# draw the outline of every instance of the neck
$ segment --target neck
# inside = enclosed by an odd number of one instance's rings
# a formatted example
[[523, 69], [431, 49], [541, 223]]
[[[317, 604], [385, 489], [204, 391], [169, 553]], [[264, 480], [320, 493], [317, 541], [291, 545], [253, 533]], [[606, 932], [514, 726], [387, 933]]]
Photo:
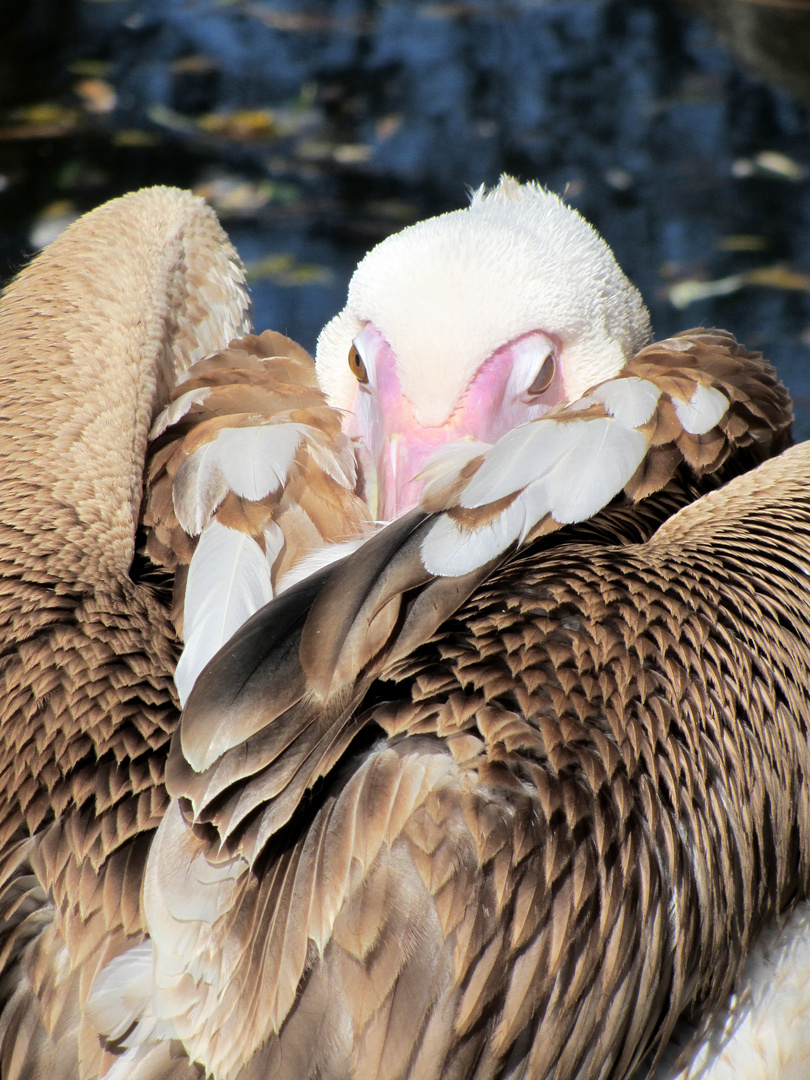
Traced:
[[154, 188], [115, 200], [81, 219], [44, 250], [8, 287], [0, 299], [0, 548], [16, 565], [56, 580], [97, 580], [127, 573], [132, 562], [141, 496], [144, 455], [152, 419], [188, 366], [246, 330], [244, 280], [235, 255], [212, 212], [197, 198], [173, 189]]

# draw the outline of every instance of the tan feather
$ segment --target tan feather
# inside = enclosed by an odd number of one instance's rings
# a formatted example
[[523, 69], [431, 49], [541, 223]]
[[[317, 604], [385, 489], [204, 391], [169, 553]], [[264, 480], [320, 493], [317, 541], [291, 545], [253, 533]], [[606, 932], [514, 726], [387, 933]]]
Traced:
[[145, 928], [139, 900], [145, 850], [167, 804], [162, 765], [178, 712], [171, 678], [178, 646], [162, 591], [140, 581], [133, 562], [147, 435], [154, 415], [167, 401], [167, 390], [200, 357], [245, 329], [246, 298], [239, 263], [213, 215], [197, 198], [159, 187], [116, 201], [85, 217], [49, 246], [6, 290], [0, 300], [0, 413], [4, 430], [0, 503], [0, 622], [3, 628], [0, 832], [4, 854], [17, 853], [0, 886], [6, 913], [2, 931], [3, 967], [0, 1069], [4, 1077], [77, 1077], [80, 1053], [89, 1077], [112, 1064], [81, 1013], [97, 969]]

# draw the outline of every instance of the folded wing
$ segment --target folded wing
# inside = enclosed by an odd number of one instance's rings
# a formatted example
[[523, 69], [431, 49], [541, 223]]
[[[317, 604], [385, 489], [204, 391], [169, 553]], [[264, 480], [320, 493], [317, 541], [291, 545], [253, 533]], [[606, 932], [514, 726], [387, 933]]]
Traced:
[[242, 623], [275, 595], [283, 578], [303, 558], [329, 544], [358, 539], [367, 531], [368, 513], [354, 491], [357, 480], [353, 447], [341, 431], [339, 414], [327, 406], [315, 382], [312, 360], [298, 345], [281, 335], [269, 331], [232, 342], [227, 349], [194, 365], [153, 427], [144, 516], [148, 553], [152, 560], [175, 570], [175, 621], [186, 644], [175, 676], [181, 698], [184, 702], [199, 672]]
[[[555, 1062], [571, 1076], [627, 1075], [654, 1040], [663, 1043], [683, 1008], [703, 1001], [709, 1014], [730, 987], [756, 929], [794, 894], [798, 870], [789, 852], [798, 803], [795, 782], [772, 785], [772, 775], [800, 777], [808, 754], [795, 720], [806, 708], [808, 616], [795, 592], [810, 563], [805, 450], [800, 448], [725, 486], [735, 472], [781, 448], [788, 439], [790, 406], [770, 370], [724, 335], [700, 333], [641, 353], [626, 376], [595, 388], [585, 402], [529, 425], [546, 452], [533, 472], [546, 476], [581, 445], [565, 431], [593, 423], [608, 448], [617, 430], [644, 440], [643, 456], [604, 463], [610, 481], [570, 497], [571, 515], [551, 509], [456, 574], [426, 565], [425, 550], [442, 520], [473, 535], [527, 491], [525, 447], [499, 443], [475, 466], [427, 495], [428, 504], [377, 533], [355, 554], [296, 585], [253, 616], [200, 675], [173, 743], [166, 780], [175, 800], [151, 855], [145, 896], [160, 985], [157, 1010], [206, 1068], [229, 1077], [248, 1054], [257, 1072], [294, 1063], [297, 1077], [378, 1065], [376, 1075], [432, 1075], [443, 1060], [446, 1075], [550, 1074]], [[218, 982], [224, 955], [238, 957], [225, 990]], [[754, 546], [756, 590], [745, 588]], [[191, 879], [199, 889], [193, 912], [186, 899]], [[745, 800], [754, 789], [753, 825], [749, 827]], [[322, 1040], [304, 1036], [317, 1017]]]

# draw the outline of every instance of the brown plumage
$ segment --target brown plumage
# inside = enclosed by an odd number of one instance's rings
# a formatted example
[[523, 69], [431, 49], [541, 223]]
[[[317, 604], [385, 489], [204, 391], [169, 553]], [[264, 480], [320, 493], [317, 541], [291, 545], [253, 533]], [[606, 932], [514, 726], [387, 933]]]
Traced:
[[106, 205], [67, 231], [7, 288], [0, 304], [2, 482], [0, 486], [0, 620], [2, 624], [0, 782], [0, 840], [2, 851], [3, 976], [0, 1069], [3, 1078], [76, 1075], [79, 1054], [85, 1076], [97, 1075], [106, 1059], [96, 1033], [80, 1020], [93, 977], [108, 958], [145, 933], [139, 896], [149, 839], [167, 807], [162, 764], [178, 712], [171, 675], [179, 647], [161, 591], [139, 577], [135, 546], [147, 437], [153, 415], [184, 368], [246, 328], [243, 275], [216, 219], [197, 199], [165, 188]]
[[[177, 815], [164, 825], [167, 846], [182, 843], [223, 869], [210, 888], [222, 935], [205, 941], [206, 955], [219, 956], [237, 928], [293, 969], [233, 973], [245, 1013], [227, 997], [222, 1010], [244, 1035], [288, 1022], [263, 1054], [285, 1058], [286, 1037], [300, 1055], [298, 1028], [334, 982], [344, 988], [323, 1015], [324, 1034], [295, 1075], [338, 1074], [349, 1058], [366, 1075], [472, 1075], [591, 1076], [626, 1076], [655, 1037], [664, 1041], [681, 1011], [698, 1002], [710, 1010], [727, 994], [756, 931], [807, 886], [806, 716], [809, 625], [805, 583], [810, 546], [803, 446], [682, 510], [645, 543], [607, 544], [594, 526], [574, 527], [508, 561], [426, 642], [400, 659], [401, 616], [371, 661], [375, 682], [361, 670], [321, 697], [304, 669], [308, 658], [343, 657], [344, 609], [366, 583], [374, 545], [381, 578], [401, 578], [422, 521], [387, 530], [399, 546], [383, 550], [384, 532], [343, 565], [313, 604], [303, 585], [245, 628], [201, 678], [173, 747], [168, 786], [195, 830]], [[156, 897], [150, 923], [159, 956], [189, 914], [162, 873], [159, 848], [147, 879]], [[202, 1028], [182, 1033], [215, 1074], [229, 1075], [215, 1010]], [[200, 775], [183, 763], [181, 749], [200, 755], [201, 723], [216, 744], [224, 714], [231, 749]], [[186, 1015], [191, 1002], [178, 983], [170, 1007]], [[379, 1074], [363, 1064], [386, 1035]], [[265, 871], [262, 864], [276, 834], [283, 854]], [[289, 660], [289, 635], [300, 634], [299, 660]], [[304, 790], [324, 775], [313, 807]], [[257, 660], [270, 641], [267, 676]], [[374, 746], [381, 727], [392, 742]], [[262, 866], [258, 885], [248, 868]]]
[[[649, 449], [622, 494], [589, 520], [564, 526], [547, 515], [528, 538], [462, 576], [440, 576], [424, 567], [421, 545], [439, 520], [463, 517], [456, 500], [481, 464], [433, 488], [424, 506], [379, 532], [353, 555], [289, 588], [238, 632], [198, 679], [179, 728], [171, 675], [178, 648], [165, 578], [150, 584], [146, 555], [134, 552], [139, 524], [151, 559], [173, 571], [187, 564], [205, 522], [222, 515], [266, 554], [267, 536], [282, 531], [272, 585], [314, 543], [362, 534], [368, 515], [347, 485], [338, 426], [313, 383], [308, 358], [277, 334], [225, 344], [244, 328], [240, 271], [212, 215], [196, 199], [160, 189], [108, 204], [52, 245], [0, 301], [4, 484], [0, 487], [3, 647], [0, 1076], [16, 1077], [239, 1078], [628, 1077], [688, 1013], [699, 1028], [727, 998], [759, 932], [808, 892], [807, 710], [810, 684], [808, 447], [787, 449], [790, 403], [769, 368], [722, 333], [697, 331], [641, 351], [625, 371], [662, 391], [642, 433]], [[215, 460], [199, 498], [183, 482], [201, 448], [216, 453], [218, 432], [284, 424], [302, 425], [282, 483], [255, 499], [236, 494], [225, 454]], [[669, 395], [690, 401], [696, 384], [721, 389], [731, 405], [708, 432], [689, 436]], [[147, 433], [155, 420], [146, 497], [139, 517]], [[605, 416], [597, 401], [578, 416]]]
[[[307, 552], [329, 542], [351, 540], [363, 535], [370, 523], [366, 506], [354, 493], [357, 478], [351, 445], [341, 433], [339, 413], [328, 407], [316, 383], [313, 361], [301, 347], [282, 335], [267, 331], [231, 342], [228, 348], [192, 366], [184, 380], [172, 393], [170, 406], [155, 425], [147, 463], [143, 523], [147, 532], [146, 553], [154, 563], [174, 571], [174, 621], [181, 637], [183, 632], [183, 607], [186, 573], [203, 526], [212, 516], [228, 527], [251, 536], [267, 552], [266, 531], [275, 525], [280, 532], [280, 542], [270, 568], [273, 587]], [[298, 425], [307, 432], [295, 452], [283, 483], [260, 499], [249, 499], [232, 492], [225, 481], [199, 501], [187, 464], [225, 430], [254, 429], [272, 424]]]

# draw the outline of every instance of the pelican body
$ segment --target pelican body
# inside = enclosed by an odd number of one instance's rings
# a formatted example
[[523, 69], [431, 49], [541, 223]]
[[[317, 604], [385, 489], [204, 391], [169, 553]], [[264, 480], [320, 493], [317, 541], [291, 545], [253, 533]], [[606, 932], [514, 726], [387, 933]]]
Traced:
[[553, 194], [507, 179], [460, 211], [418, 224], [374, 248], [355, 271], [345, 308], [321, 333], [315, 362], [281, 334], [250, 334], [242, 269], [211, 211], [191, 195], [160, 187], [118, 199], [81, 219], [32, 262], [0, 297], [0, 546], [3, 640], [0, 668], [0, 1076], [5, 1080], [266, 1080], [468, 1080], [586, 1080], [804, 1077], [810, 1066], [808, 888], [810, 869], [810, 446], [790, 446], [791, 402], [769, 365], [721, 331], [698, 329], [653, 343], [646, 310], [601, 237]]

